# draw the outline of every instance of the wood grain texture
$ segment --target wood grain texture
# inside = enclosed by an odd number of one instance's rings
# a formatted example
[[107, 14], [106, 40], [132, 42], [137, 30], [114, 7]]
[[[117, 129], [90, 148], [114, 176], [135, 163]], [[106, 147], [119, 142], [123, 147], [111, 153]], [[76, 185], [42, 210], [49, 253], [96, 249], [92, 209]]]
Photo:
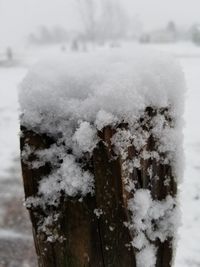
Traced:
[[103, 255], [105, 266], [112, 267], [117, 267], [136, 266], [134, 253], [131, 245], [130, 247], [131, 236], [127, 227], [123, 224], [128, 221], [128, 212], [126, 208], [126, 204], [124, 203], [123, 190], [123, 183], [121, 173], [121, 165], [120, 158], [115, 158], [113, 152], [111, 141], [114, 131], [110, 127], [106, 127], [100, 135], [102, 140], [94, 151], [93, 157], [94, 165], [95, 182], [96, 202], [98, 207], [103, 213], [100, 218], [100, 232], [103, 251]]
[[[39, 207], [33, 207], [29, 208], [29, 212], [32, 225], [36, 251], [38, 256], [38, 263], [39, 267], [86, 267], [93, 266], [104, 267], [101, 246], [98, 221], [94, 213], [96, 202], [95, 198], [91, 196], [88, 196], [81, 201], [77, 198], [72, 199], [68, 198], [61, 198], [59, 206], [57, 208], [49, 206], [44, 210]], [[50, 173], [52, 168], [50, 163], [48, 163], [44, 166], [37, 169], [30, 168], [30, 164], [35, 158], [34, 154], [31, 154], [27, 162], [21, 161], [25, 194], [25, 198], [37, 196], [39, 182], [42, 178]], [[45, 149], [50, 147], [50, 145], [54, 143], [54, 140], [44, 135], [38, 134], [32, 131], [29, 131], [22, 127], [21, 144], [21, 152], [28, 145], [37, 149]], [[64, 238], [63, 242], [58, 241], [50, 242], [46, 239], [49, 237], [39, 231], [40, 220], [45, 218], [47, 215], [52, 213], [59, 214], [59, 217], [50, 230], [58, 236]]]

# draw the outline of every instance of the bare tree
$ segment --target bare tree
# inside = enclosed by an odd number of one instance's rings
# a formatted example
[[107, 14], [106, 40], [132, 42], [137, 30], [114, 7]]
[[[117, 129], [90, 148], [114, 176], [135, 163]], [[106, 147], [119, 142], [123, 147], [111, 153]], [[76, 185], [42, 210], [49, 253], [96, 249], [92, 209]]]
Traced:
[[121, 5], [119, 0], [76, 0], [77, 6], [79, 13], [84, 29], [86, 37], [89, 41], [95, 42], [96, 41], [115, 40], [123, 37], [126, 35], [128, 27], [127, 28], [128, 22], [128, 16], [125, 11]]
[[97, 9], [98, 4], [98, 0], [76, 0], [77, 4], [78, 11], [81, 19], [81, 21], [83, 24], [84, 29], [86, 37], [88, 40], [94, 42], [95, 40], [97, 24], [97, 13], [98, 7]]
[[119, 0], [114, 0], [116, 1], [110, 0], [102, 0], [102, 11], [100, 23], [101, 24], [102, 34], [103, 34], [105, 39], [109, 39], [114, 40], [122, 38], [126, 36], [128, 28], [128, 16], [126, 12], [122, 6]]

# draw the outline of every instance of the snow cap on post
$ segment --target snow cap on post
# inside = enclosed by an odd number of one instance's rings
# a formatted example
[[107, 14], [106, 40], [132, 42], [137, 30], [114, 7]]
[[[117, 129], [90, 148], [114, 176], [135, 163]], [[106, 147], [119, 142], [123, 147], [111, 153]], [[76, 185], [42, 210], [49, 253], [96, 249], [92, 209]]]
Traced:
[[[28, 129], [34, 129], [36, 132], [43, 133], [56, 138], [60, 135], [65, 140], [69, 147], [79, 154], [83, 152], [91, 152], [94, 148], [98, 141], [95, 135], [95, 130], [101, 130], [108, 125], [115, 126], [120, 123], [124, 122], [132, 125], [141, 117], [147, 107], [159, 109], [165, 108], [169, 109], [170, 116], [175, 122], [173, 134], [166, 132], [163, 136], [162, 127], [162, 119], [157, 118], [154, 123], [157, 125], [153, 132], [159, 137], [162, 133], [163, 145], [163, 150], [167, 149], [176, 151], [180, 162], [182, 151], [181, 152], [182, 132], [182, 118], [184, 103], [184, 97], [185, 87], [184, 76], [178, 62], [167, 54], [151, 50], [137, 48], [136, 50], [127, 52], [117, 49], [111, 52], [109, 51], [81, 54], [66, 55], [65, 57], [48, 59], [40, 62], [31, 69], [21, 85], [19, 95], [19, 99], [21, 107], [21, 124]], [[180, 166], [177, 166], [180, 172]]]
[[[20, 100], [22, 115], [22, 123], [32, 127], [47, 131], [53, 126], [51, 121], [63, 118], [76, 122], [79, 120], [87, 121], [93, 123], [107, 124], [113, 122], [126, 120], [131, 122], [140, 116], [142, 111], [148, 106], [161, 108], [170, 106], [175, 116], [180, 116], [183, 110], [184, 81], [182, 72], [178, 63], [168, 55], [160, 52], [142, 49], [137, 49], [133, 52], [126, 52], [118, 50], [111, 52], [99, 52], [93, 53], [68, 55], [64, 57], [44, 60], [35, 65], [24, 80], [21, 87], [20, 94]], [[59, 122], [61, 128], [63, 123]]]

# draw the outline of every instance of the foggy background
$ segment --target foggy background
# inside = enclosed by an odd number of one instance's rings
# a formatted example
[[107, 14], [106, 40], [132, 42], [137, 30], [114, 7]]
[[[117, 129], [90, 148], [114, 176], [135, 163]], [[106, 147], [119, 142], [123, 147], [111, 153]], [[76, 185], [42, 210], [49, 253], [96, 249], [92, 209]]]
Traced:
[[175, 267], [200, 267], [200, 261], [200, 130], [199, 121], [200, 107], [199, 103], [200, 93], [200, 0], [85, 0], [0, 0], [0, 267], [36, 267], [36, 258], [33, 245], [30, 222], [26, 211], [23, 205], [23, 188], [21, 180], [19, 157], [19, 109], [17, 97], [17, 88], [31, 66], [42, 57], [54, 54], [64, 55], [70, 53], [87, 53], [92, 50], [126, 48], [133, 49], [139, 46], [165, 51], [178, 58], [185, 74], [188, 91], [186, 97], [184, 138], [185, 160], [185, 170], [184, 181], [180, 187], [180, 200], [182, 212], [182, 225], [179, 232], [179, 240]]
[[[92, 18], [87, 19], [94, 19], [95, 27], [102, 31], [105, 30], [101, 24], [101, 13], [104, 14], [102, 19], [104, 20], [104, 16], [109, 14], [110, 16], [107, 26], [113, 27], [112, 24], [114, 19], [117, 27], [121, 27], [121, 33], [118, 32], [117, 38], [125, 37], [128, 38], [134, 37], [138, 38], [141, 34], [159, 30], [164, 30], [169, 22], [174, 22], [177, 28], [178, 33], [182, 34], [181, 39], [187, 39], [189, 32], [195, 25], [199, 23], [198, 19], [200, 16], [200, 4], [198, 0], [153, 0], [149, 1], [143, 0], [93, 0], [25, 0], [0, 0], [0, 48], [2, 49], [8, 46], [12, 46], [21, 48], [32, 43], [31, 35], [38, 36], [44, 29], [52, 33], [57, 30], [63, 36], [60, 40], [70, 39], [76, 35], [85, 35], [87, 21], [86, 23], [85, 17], [91, 12], [93, 12]], [[59, 38], [55, 36], [54, 41], [58, 41]], [[95, 34], [100, 36], [100, 33]], [[64, 31], [66, 36], [64, 37]]]

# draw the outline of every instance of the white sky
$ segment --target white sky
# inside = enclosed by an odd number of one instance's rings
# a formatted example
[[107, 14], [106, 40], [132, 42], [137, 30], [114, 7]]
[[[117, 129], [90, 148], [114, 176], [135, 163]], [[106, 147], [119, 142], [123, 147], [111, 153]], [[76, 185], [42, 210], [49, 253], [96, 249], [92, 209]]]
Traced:
[[[77, 28], [78, 22], [78, 15], [75, 11], [75, 0], [0, 0], [0, 46], [5, 43], [14, 43], [20, 41], [23, 36], [34, 30], [37, 26], [42, 24], [49, 25], [61, 25], [70, 28]], [[178, 24], [186, 26], [196, 22], [200, 22], [200, 0], [121, 0], [124, 6], [132, 16], [136, 15], [142, 20], [145, 29], [159, 27], [165, 25], [169, 20], [173, 20]]]

